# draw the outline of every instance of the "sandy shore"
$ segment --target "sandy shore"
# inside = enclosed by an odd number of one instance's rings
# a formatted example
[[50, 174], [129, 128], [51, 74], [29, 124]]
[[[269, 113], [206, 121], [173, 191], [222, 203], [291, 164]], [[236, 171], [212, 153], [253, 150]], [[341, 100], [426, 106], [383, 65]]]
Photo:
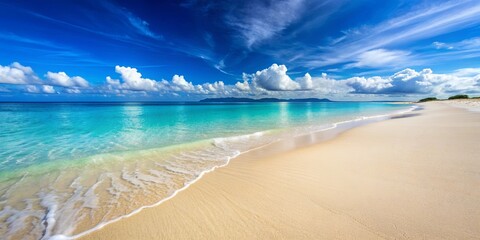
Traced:
[[480, 112], [480, 99], [476, 98], [478, 99], [468, 99], [450, 100], [446, 102], [453, 106], [462, 108], [467, 109], [471, 111], [475, 111]]
[[206, 175], [199, 181], [172, 199], [157, 207], [147, 209], [131, 217], [108, 225], [82, 239], [321, 239], [480, 239], [480, 114], [453, 107], [444, 102], [426, 103], [419, 116], [393, 119], [352, 129], [327, 142], [267, 157], [261, 152], [252, 152], [232, 161], [229, 165]]

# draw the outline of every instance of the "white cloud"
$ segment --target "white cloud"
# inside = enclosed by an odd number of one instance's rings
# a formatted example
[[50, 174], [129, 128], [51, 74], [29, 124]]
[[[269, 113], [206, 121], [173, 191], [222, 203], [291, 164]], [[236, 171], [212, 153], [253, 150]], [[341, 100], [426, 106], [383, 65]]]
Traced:
[[51, 94], [56, 93], [56, 92], [53, 86], [47, 85], [42, 85], [42, 91], [45, 93]]
[[347, 79], [346, 84], [352, 87], [356, 93], [368, 93], [391, 94], [432, 94], [438, 96], [446, 95], [450, 93], [480, 93], [480, 75], [474, 76], [475, 77], [454, 74], [436, 74], [430, 69], [424, 69], [419, 72], [408, 68], [394, 74], [391, 76], [385, 78], [381, 77], [359, 78], [358, 77]]
[[[423, 40], [438, 36], [442, 36], [443, 34], [477, 26], [480, 24], [480, 4], [472, 0], [465, 1], [444, 1], [438, 4], [426, 4], [416, 5], [409, 12], [400, 14], [377, 24], [372, 26], [363, 26], [356, 28], [343, 31], [346, 35], [338, 36], [337, 40], [326, 46], [310, 46], [290, 47], [280, 51], [284, 59], [290, 59], [298, 55], [298, 51], [304, 53], [293, 63], [299, 66], [314, 68], [320, 67], [333, 66], [340, 64], [346, 65], [351, 64], [352, 59], [358, 62], [363, 62], [358, 57], [367, 54], [366, 60], [371, 59], [368, 55], [369, 52], [377, 49], [387, 49], [401, 45], [407, 45], [419, 40]], [[437, 56], [425, 54], [416, 55], [413, 51], [406, 60], [394, 66], [402, 68], [418, 65], [424, 62], [431, 62], [434, 57], [438, 60]], [[385, 62], [385, 65], [377, 61], [366, 61], [368, 64], [359, 64], [358, 67], [363, 65], [378, 68], [391, 68], [393, 61]], [[471, 40], [461, 44], [472, 46], [479, 43], [480, 41]], [[478, 54], [473, 56], [467, 55], [469, 58], [478, 57]], [[452, 61], [452, 58], [445, 58], [444, 61], [448, 60]], [[275, 50], [272, 54], [278, 54]], [[447, 44], [446, 47], [450, 46], [452, 44]], [[451, 46], [456, 49], [456, 45]]]
[[[450, 74], [436, 74], [430, 69], [424, 69], [418, 72], [408, 68], [386, 77], [379, 76], [365, 77], [354, 77], [346, 79], [334, 79], [330, 78], [324, 73], [319, 77], [313, 77], [308, 73], [303, 77], [293, 80], [288, 76], [286, 66], [274, 64], [271, 67], [246, 76], [252, 80], [253, 87], [245, 88], [249, 84], [248, 79], [244, 78], [244, 82], [236, 82], [235, 87], [242, 91], [257, 95], [267, 93], [299, 91], [304, 92], [310, 91], [310, 96], [316, 96], [316, 94], [336, 95], [355, 94], [409, 95], [430, 94], [438, 96], [443, 96], [455, 93], [480, 93], [480, 70], [476, 68], [464, 69], [460, 69]], [[300, 95], [305, 96], [305, 93], [297, 93]], [[288, 92], [283, 95], [289, 95]]]
[[461, 51], [462, 50], [477, 50], [477, 52], [479, 47], [480, 49], [480, 39], [479, 37], [475, 37], [473, 38], [465, 39], [461, 41], [457, 42], [449, 43], [438, 42], [438, 41], [432, 43], [433, 46], [437, 49], [446, 49], [451, 50], [453, 49]]
[[191, 82], [187, 81], [183, 75], [173, 75], [171, 82], [163, 79], [159, 81], [147, 78], [143, 78], [141, 73], [136, 68], [116, 66], [116, 72], [121, 75], [121, 80], [113, 79], [108, 75], [106, 79], [106, 85], [108, 90], [126, 90], [135, 91], [156, 92], [172, 94], [178, 92], [197, 94], [210, 94], [214, 93], [223, 94], [226, 90], [225, 85], [223, 81], [217, 81], [213, 83], [205, 83], [201, 85], [195, 85]]
[[467, 49], [476, 49], [480, 48], [480, 37], [476, 37], [474, 38], [466, 39], [454, 44], [453, 43], [454, 48]]
[[308, 73], [307, 72], [304, 76], [304, 77], [296, 79], [297, 83], [298, 81], [302, 90], [303, 89], [308, 90], [313, 89], [313, 81], [311, 75]]
[[40, 83], [40, 79], [36, 76], [32, 68], [24, 66], [17, 62], [15, 62], [8, 66], [1, 66], [0, 64], [0, 83], [11, 84], [35, 84]]
[[225, 90], [225, 85], [223, 81], [217, 81], [212, 84], [213, 83], [208, 83], [202, 84], [202, 88], [205, 92], [210, 93], [214, 93], [221, 92]]
[[38, 86], [32, 85], [26, 85], [25, 87], [25, 91], [29, 93], [38, 93], [41, 91], [36, 87]]
[[331, 94], [329, 95], [336, 94], [334, 95], [340, 94], [338, 95], [346, 94], [353, 91], [351, 87], [346, 84], [344, 80], [336, 80], [332, 78], [328, 77], [327, 73], [322, 73], [320, 77], [312, 77], [313, 86], [313, 90], [312, 92], [324, 94]]
[[47, 85], [26, 85], [24, 89], [26, 93], [42, 93], [51, 94], [56, 93], [55, 88], [54, 90], [53, 86]]
[[432, 45], [437, 49], [453, 49], [453, 47], [445, 43], [436, 41], [437, 42], [433, 42]]
[[153, 38], [157, 39], [161, 39], [162, 37], [156, 34], [150, 30], [148, 22], [136, 16], [129, 12], [126, 12], [127, 18], [129, 22], [140, 34]]
[[301, 87], [299, 83], [292, 80], [287, 74], [287, 66], [283, 65], [272, 64], [269, 68], [258, 71], [251, 75], [252, 82], [254, 83], [255, 87], [261, 88], [267, 90], [278, 91], [297, 90]]
[[[312, 97], [322, 97], [329, 96], [335, 98], [339, 96], [343, 97], [369, 95], [396, 96], [431, 95], [439, 97], [460, 93], [471, 94], [480, 94], [480, 68], [469, 68], [459, 69], [448, 74], [438, 74], [427, 68], [420, 71], [408, 68], [397, 72], [389, 76], [353, 77], [345, 79], [334, 79], [323, 73], [319, 76], [312, 76], [308, 73], [293, 80], [287, 73], [287, 66], [274, 64], [269, 67], [251, 74], [243, 74], [243, 81], [230, 85], [226, 84], [222, 81], [208, 82], [196, 85], [186, 80], [183, 75], [174, 75], [170, 81], [163, 79], [159, 81], [143, 77], [136, 68], [116, 66], [115, 71], [120, 74], [120, 79], [113, 79], [108, 76], [105, 85], [83, 88], [79, 86], [87, 86], [88, 82], [84, 82], [75, 77], [69, 77], [64, 73], [47, 73], [48, 81], [42, 81], [35, 77], [36, 83], [22, 84], [29, 81], [18, 81], [18, 79], [28, 79], [32, 76], [36, 76], [31, 68], [15, 63], [9, 66], [1, 68], [3, 75], [14, 76], [16, 85], [21, 84], [25, 86], [2, 89], [3, 92], [23, 90], [28, 93], [46, 93], [77, 94], [81, 93], [112, 94], [123, 96], [130, 94], [140, 94], [147, 95], [153, 92], [159, 95], [169, 96], [226, 97], [245, 97], [249, 96], [258, 97], [263, 96], [285, 98]], [[10, 82], [0, 87], [12, 85]], [[54, 85], [62, 87], [56, 90]]]
[[85, 88], [89, 86], [89, 83], [83, 78], [78, 76], [70, 77], [64, 72], [52, 73], [54, 72], [47, 72], [46, 77], [46, 81], [39, 79], [31, 67], [24, 66], [17, 62], [15, 62], [8, 66], [0, 66], [0, 84], [26, 85], [24, 87], [12, 89], [22, 90], [27, 93], [45, 93], [50, 94], [58, 92], [52, 85], [63, 87], [66, 93], [76, 93], [81, 92], [76, 88]]
[[244, 92], [247, 91], [251, 90], [250, 85], [248, 81], [249, 77], [249, 75], [245, 73], [242, 74], [243, 82], [237, 82], [235, 85], [235, 87], [239, 90]]
[[236, 88], [240, 90], [241, 91], [249, 91], [250, 89], [249, 83], [246, 81], [242, 82], [238, 82], [235, 84]]
[[60, 72], [56, 73], [52, 72], [47, 72], [46, 76], [47, 80], [49, 80], [52, 85], [60, 86], [70, 88], [76, 87], [85, 88], [89, 86], [89, 84], [86, 80], [79, 76], [70, 77], [64, 72]]
[[376, 68], [388, 66], [395, 66], [402, 65], [409, 61], [409, 57], [410, 53], [405, 51], [392, 50], [380, 49], [374, 49], [362, 53], [357, 56], [355, 62], [344, 66], [347, 68]]
[[183, 75], [174, 75], [172, 79], [172, 82], [171, 87], [176, 91], [193, 91], [195, 88], [191, 82], [187, 82], [184, 77]]
[[123, 81], [121, 84], [119, 80], [113, 79], [109, 76], [106, 77], [107, 84], [110, 84], [112, 87], [136, 91], [158, 91], [161, 84], [154, 80], [146, 78], [142, 78], [142, 74], [138, 72], [136, 68], [126, 67], [116, 65], [115, 70], [120, 76]]
[[301, 14], [304, 4], [304, 0], [281, 0], [277, 1], [270, 1], [267, 3], [259, 1], [244, 2], [244, 4], [232, 3], [232, 9], [226, 9], [227, 14], [225, 17], [226, 22], [233, 30], [238, 32], [245, 45], [249, 48], [280, 33], [298, 18]]
[[81, 90], [76, 88], [69, 88], [65, 90], [67, 93], [74, 94], [80, 94], [81, 92]]
[[[121, 6], [114, 4], [109, 1], [102, 1], [97, 5], [103, 6], [106, 10], [115, 14], [119, 17], [117, 21], [124, 23], [126, 27], [132, 28], [137, 33], [149, 37], [156, 39], [162, 39], [162, 36], [157, 34], [150, 29], [149, 23], [125, 8]], [[128, 35], [127, 38], [132, 39]]]
[[458, 69], [454, 71], [453, 75], [461, 77], [471, 77], [476, 76], [480, 74], [480, 68], [461, 68], [463, 69]]
[[350, 78], [346, 80], [346, 84], [354, 89], [355, 92], [360, 93], [375, 93], [380, 91], [386, 88], [389, 88], [393, 86], [390, 80], [377, 76], [368, 78], [362, 77], [356, 77]]

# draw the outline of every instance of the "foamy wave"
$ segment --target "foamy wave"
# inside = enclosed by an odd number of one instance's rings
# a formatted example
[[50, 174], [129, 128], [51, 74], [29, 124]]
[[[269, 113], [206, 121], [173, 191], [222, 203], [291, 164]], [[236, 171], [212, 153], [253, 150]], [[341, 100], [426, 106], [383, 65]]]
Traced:
[[243, 135], [228, 137], [221, 138], [217, 138], [213, 139], [213, 144], [217, 147], [224, 149], [224, 148], [228, 147], [229, 144], [242, 144], [248, 141], [254, 140], [258, 140], [260, 138], [265, 135], [265, 132], [255, 132], [255, 133]]

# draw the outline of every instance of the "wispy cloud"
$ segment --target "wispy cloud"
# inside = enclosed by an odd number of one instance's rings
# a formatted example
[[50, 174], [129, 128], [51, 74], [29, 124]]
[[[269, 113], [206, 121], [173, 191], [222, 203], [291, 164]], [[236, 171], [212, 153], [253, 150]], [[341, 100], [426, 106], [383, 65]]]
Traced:
[[441, 42], [436, 41], [431, 44], [437, 49], [458, 50], [476, 50], [480, 51], [480, 37], [475, 37], [473, 38], [465, 39], [461, 41], [457, 42], [451, 42], [447, 43]]
[[455, 42], [440, 42], [436, 41], [428, 48], [435, 48], [435, 50], [422, 53], [422, 54], [416, 57], [419, 59], [423, 59], [424, 62], [432, 62], [430, 61], [442, 62], [457, 61], [465, 59], [474, 59], [480, 57], [480, 38], [474, 37]]
[[[284, 56], [296, 56], [293, 64], [310, 68], [319, 68], [326, 67], [338, 64], [348, 64], [352, 59], [356, 59], [376, 49], [391, 49], [391, 51], [401, 51], [396, 49], [400, 45], [404, 46], [418, 40], [426, 39], [447, 33], [476, 26], [480, 23], [480, 3], [477, 1], [465, 0], [467, 1], [450, 1], [434, 5], [417, 6], [409, 12], [392, 18], [371, 26], [361, 26], [357, 28], [344, 30], [344, 35], [340, 36], [328, 45], [314, 47], [302, 45], [297, 48], [281, 50]], [[409, 54], [400, 54], [398, 59], [407, 62], [405, 58]], [[386, 61], [384, 67], [391, 66], [391, 62]], [[304, 52], [302, 56], [298, 57], [298, 52]], [[376, 67], [382, 67], [379, 63]]]
[[156, 33], [151, 30], [148, 22], [127, 9], [123, 7], [114, 4], [107, 1], [103, 1], [101, 5], [102, 5], [109, 11], [119, 16], [121, 20], [132, 27], [138, 33], [145, 36], [158, 40], [162, 40], [164, 37]]
[[[117, 25], [109, 25], [103, 24], [101, 28], [95, 27], [95, 24], [81, 24], [73, 22], [68, 19], [64, 19], [46, 15], [39, 12], [32, 11], [28, 9], [15, 8], [15, 10], [29, 15], [36, 18], [61, 26], [102, 37], [111, 40], [130, 44], [149, 49], [154, 51], [158, 49], [157, 44], [145, 40], [134, 36], [138, 34], [158, 40], [162, 40], [161, 36], [154, 33], [148, 28], [148, 23], [130, 12], [110, 3], [107, 1], [102, 1], [99, 6], [102, 6], [109, 11], [110, 15], [102, 15], [103, 20], [98, 19], [99, 15], [95, 12], [84, 11], [81, 13], [86, 14], [84, 19], [91, 19], [86, 17], [87, 16], [91, 16], [94, 22], [95, 21], [105, 22], [105, 19], [111, 18], [109, 22], [117, 23]], [[119, 27], [118, 23], [122, 24], [125, 27]]]
[[254, 45], [271, 38], [285, 29], [293, 22], [301, 16], [303, 8], [304, 0], [282, 0], [280, 1], [251, 1], [236, 9], [229, 11], [225, 16], [225, 20], [227, 25], [231, 26], [234, 30], [238, 32], [240, 38], [249, 49]]
[[22, 36], [13, 33], [5, 32], [0, 32], [0, 39], [3, 40], [11, 41], [16, 43], [40, 46], [44, 48], [59, 49], [66, 49], [65, 47], [61, 47], [58, 43], [53, 43], [53, 42], [41, 39], [35, 39]]
[[392, 51], [384, 49], [375, 49], [367, 51], [360, 54], [354, 58], [354, 62], [345, 65], [345, 68], [374, 68], [390, 66], [400, 66], [405, 65], [408, 61], [408, 65], [413, 63], [409, 60], [410, 56], [410, 52], [396, 50]]
[[10, 46], [8, 50], [14, 50], [20, 53], [27, 54], [36, 54], [37, 56], [41, 56], [41, 59], [30, 58], [24, 61], [26, 63], [46, 64], [46, 62], [40, 60], [49, 59], [48, 65], [75, 66], [104, 66], [108, 64], [95, 58], [89, 53], [72, 46], [68, 46], [61, 43], [46, 40], [7, 32], [0, 33], [0, 42], [4, 42]]
[[157, 39], [161, 39], [162, 37], [154, 33], [149, 29], [149, 25], [148, 22], [145, 21], [130, 13], [127, 17], [130, 23], [142, 34], [146, 36], [151, 37]]
[[453, 47], [445, 43], [436, 41], [431, 44], [437, 49], [453, 49]]

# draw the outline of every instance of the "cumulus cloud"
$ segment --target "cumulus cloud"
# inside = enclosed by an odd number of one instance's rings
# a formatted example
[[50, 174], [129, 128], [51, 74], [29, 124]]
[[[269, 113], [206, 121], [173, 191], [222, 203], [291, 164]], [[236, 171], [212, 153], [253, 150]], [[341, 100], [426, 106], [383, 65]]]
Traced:
[[430, 69], [424, 69], [418, 72], [412, 69], [407, 68], [388, 77], [382, 77], [358, 78], [358, 77], [347, 79], [346, 84], [352, 87], [356, 93], [369, 93], [392, 94], [429, 94], [440, 95], [450, 93], [480, 93], [480, 75], [474, 76], [456, 75], [455, 73], [451, 74], [436, 74]]
[[338, 93], [340, 95], [349, 93], [355, 90], [351, 87], [347, 85], [345, 80], [336, 80], [332, 78], [329, 77], [326, 73], [322, 73], [320, 77], [314, 77], [312, 78], [314, 86], [312, 91], [318, 93], [327, 94], [332, 95], [333, 94], [337, 95]]
[[47, 85], [42, 85], [42, 91], [45, 93], [51, 94], [56, 93], [56, 92], [53, 86]]
[[81, 90], [77, 88], [72, 88], [70, 89], [71, 88], [64, 90], [68, 93], [73, 94], [80, 94], [81, 92]]
[[53, 86], [63, 87], [65, 93], [79, 93], [78, 88], [85, 88], [89, 87], [89, 82], [79, 76], [70, 77], [64, 72], [60, 72], [56, 73], [52, 72], [47, 72], [45, 80], [40, 79], [35, 73], [31, 67], [24, 66], [17, 62], [15, 62], [8, 66], [0, 66], [0, 84], [15, 85], [25, 85], [18, 88], [12, 88], [28, 93], [43, 93], [50, 94], [57, 93], [57, 91]]
[[42, 93], [51, 94], [56, 93], [55, 88], [54, 90], [53, 86], [47, 85], [26, 85], [24, 89], [26, 93]]
[[56, 73], [52, 72], [47, 72], [46, 76], [47, 80], [49, 80], [52, 85], [60, 86], [70, 88], [76, 87], [85, 88], [89, 86], [89, 84], [86, 80], [79, 76], [70, 77], [64, 72], [60, 72]]
[[314, 85], [313, 86], [313, 81], [311, 75], [308, 73], [307, 72], [304, 76], [304, 77], [296, 79], [299, 82], [301, 89], [308, 90], [313, 89]]
[[346, 85], [347, 85], [353, 88], [355, 92], [360, 93], [375, 93], [380, 91], [386, 88], [389, 88], [393, 86], [390, 80], [388, 79], [383, 79], [382, 77], [376, 76], [375, 77], [371, 77], [367, 78], [363, 77], [354, 77], [349, 79], [345, 81]]
[[33, 85], [26, 85], [25, 87], [25, 91], [29, 93], [39, 93], [40, 91], [37, 86]]
[[330, 92], [347, 92], [351, 88], [333, 79], [328, 78], [325, 73], [318, 77], [313, 77], [307, 72], [303, 77], [299, 77], [294, 80], [287, 74], [287, 67], [283, 65], [272, 64], [269, 68], [258, 71], [252, 74], [243, 74], [243, 82], [236, 82], [235, 87], [240, 91], [263, 92], [268, 91], [272, 92], [279, 91], [307, 91], [314, 90], [321, 93]]
[[208, 83], [194, 85], [192, 82], [187, 81], [183, 75], [174, 75], [170, 81], [163, 79], [158, 81], [156, 80], [142, 77], [142, 74], [135, 68], [119, 66], [116, 66], [116, 72], [120, 74], [121, 80], [112, 78], [107, 75], [106, 81], [107, 89], [114, 90], [140, 91], [151, 92], [169, 93], [172, 94], [179, 92], [195, 94], [209, 94], [216, 93], [223, 94], [227, 91], [223, 81], [217, 81], [213, 83]]
[[174, 75], [172, 79], [172, 81], [171, 88], [176, 91], [193, 91], [195, 88], [191, 82], [187, 82], [184, 77], [183, 75]]
[[31, 67], [24, 66], [17, 62], [15, 62], [8, 66], [1, 66], [0, 64], [0, 83], [11, 84], [35, 84], [40, 83], [40, 79], [38, 78], [34, 72]]
[[106, 79], [108, 85], [109, 83], [112, 87], [136, 91], [158, 91], [160, 83], [154, 80], [146, 78], [143, 78], [141, 73], [135, 68], [119, 66], [117, 65], [114, 70], [121, 75], [120, 76], [124, 83], [120, 83], [120, 80], [113, 79], [108, 75]]
[[301, 87], [299, 83], [292, 80], [287, 74], [287, 68], [285, 65], [281, 65], [273, 64], [269, 68], [258, 71], [250, 76], [255, 86], [267, 90], [276, 91], [280, 91], [297, 90]]
[[[229, 85], [222, 81], [208, 82], [201, 84], [194, 84], [181, 75], [176, 74], [169, 80], [156, 80], [144, 77], [136, 68], [120, 66], [115, 66], [115, 71], [121, 76], [117, 80], [107, 75], [105, 85], [95, 86], [90, 86], [86, 80], [78, 76], [70, 77], [64, 72], [47, 72], [45, 80], [39, 79], [30, 67], [24, 66], [18, 63], [14, 63], [8, 66], [0, 66], [1, 86], [3, 92], [22, 91], [27, 93], [66, 94], [97, 94], [125, 96], [129, 94], [140, 94], [147, 95], [151, 93], [157, 95], [172, 96], [203, 97], [207, 96], [216, 97], [243, 97], [250, 96], [257, 97], [264, 96], [284, 98], [339, 96], [349, 96], [384, 95], [398, 96], [421, 95], [447, 96], [453, 94], [463, 93], [470, 94], [480, 94], [480, 68], [469, 68], [459, 69], [448, 74], [438, 74], [427, 68], [420, 71], [408, 68], [397, 72], [389, 76], [375, 76], [365, 77], [361, 76], [342, 79], [331, 78], [325, 73], [315, 76], [308, 73], [294, 79], [287, 74], [287, 67], [283, 65], [273, 64], [269, 67], [251, 74], [244, 73], [241, 81]], [[24, 85], [19, 87], [7, 88], [9, 86]]]
[[247, 91], [251, 90], [248, 81], [245, 81], [241, 82], [237, 82], [235, 85], [236, 88], [241, 91]]
[[[235, 83], [235, 87], [241, 91], [246, 91], [254, 94], [263, 93], [260, 90], [266, 91], [271, 93], [275, 92], [298, 91], [311, 91], [311, 95], [320, 94], [374, 94], [393, 95], [426, 94], [443, 95], [453, 93], [480, 93], [480, 69], [476, 68], [460, 69], [450, 74], [436, 74], [429, 68], [418, 71], [408, 68], [395, 73], [389, 76], [355, 77], [344, 79], [334, 79], [329, 77], [324, 73], [317, 77], [312, 77], [308, 72], [304, 76], [293, 80], [287, 73], [287, 68], [283, 65], [274, 64], [268, 68], [249, 75], [244, 73], [244, 81]], [[252, 84], [248, 84], [250, 79]]]
[[202, 89], [208, 93], [214, 93], [221, 92], [225, 90], [225, 85], [223, 81], [217, 81], [212, 84], [213, 83], [206, 83], [202, 85]]

